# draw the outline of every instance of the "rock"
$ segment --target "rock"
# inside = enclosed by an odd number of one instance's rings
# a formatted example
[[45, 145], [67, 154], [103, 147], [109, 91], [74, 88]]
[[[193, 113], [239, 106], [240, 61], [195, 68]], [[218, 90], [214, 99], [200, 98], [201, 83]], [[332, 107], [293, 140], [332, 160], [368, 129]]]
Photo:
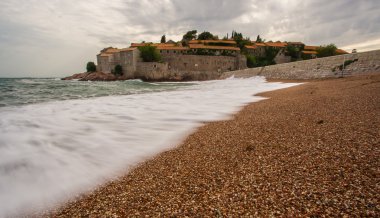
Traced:
[[70, 80], [89, 81], [112, 81], [121, 80], [125, 80], [126, 78], [122, 76], [120, 77], [118, 77], [110, 73], [96, 72], [87, 72], [83, 73], [79, 73], [68, 77], [62, 78], [62, 80]]
[[117, 77], [114, 75], [110, 73], [96, 72], [92, 73], [87, 74], [85, 77], [84, 77], [79, 80], [81, 81], [113, 81], [117, 80]]
[[78, 73], [68, 77], [63, 78], [60, 80], [68, 80], [81, 79], [85, 77], [89, 74], [91, 73], [86, 72], [84, 73]]

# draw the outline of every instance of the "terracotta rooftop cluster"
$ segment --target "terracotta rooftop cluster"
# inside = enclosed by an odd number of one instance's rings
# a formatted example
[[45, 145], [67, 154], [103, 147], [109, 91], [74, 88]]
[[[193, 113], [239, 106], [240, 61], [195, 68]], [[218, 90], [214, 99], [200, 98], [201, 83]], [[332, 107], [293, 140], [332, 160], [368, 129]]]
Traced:
[[[153, 46], [160, 50], [183, 50], [198, 49], [221, 50], [240, 51], [240, 49], [235, 41], [231, 39], [224, 39], [222, 40], [192, 40], [188, 42], [188, 46], [182, 46], [182, 44], [173, 42], [161, 43], [146, 42], [140, 43], [131, 43], [131, 46], [128, 48], [119, 49], [110, 47], [102, 50], [101, 52], [101, 56], [109, 56], [116, 52], [125, 51], [131, 51], [139, 47], [146, 46]], [[245, 49], [256, 49], [262, 47], [267, 47], [284, 48], [288, 46], [288, 45], [292, 45], [297, 47], [304, 46], [302, 53], [304, 54], [317, 55], [317, 49], [321, 46], [314, 46], [306, 45], [301, 42], [283, 42], [279, 41], [275, 42], [258, 42], [252, 41], [250, 45], [245, 45]], [[336, 49], [337, 54], [347, 54], [347, 52], [341, 49]]]
[[[313, 46], [305, 45], [304, 43], [300, 42], [279, 42], [281, 41], [275, 42], [254, 42], [253, 40], [252, 45], [246, 45], [245, 48], [250, 49], [256, 49], [259, 47], [269, 47], [284, 48], [289, 45], [297, 46], [301, 46], [304, 45], [304, 49], [303, 49], [302, 53], [307, 54], [317, 54], [317, 49], [321, 46]], [[336, 50], [337, 54], [347, 54], [349, 53], [341, 49], [338, 49]]]

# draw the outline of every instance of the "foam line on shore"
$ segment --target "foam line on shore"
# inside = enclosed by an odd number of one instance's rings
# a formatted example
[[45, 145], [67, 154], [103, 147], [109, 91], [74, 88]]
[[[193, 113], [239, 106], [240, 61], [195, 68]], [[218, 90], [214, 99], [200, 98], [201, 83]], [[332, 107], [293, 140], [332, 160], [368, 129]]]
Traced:
[[181, 90], [119, 96], [111, 96], [80, 100], [72, 100], [43, 103], [18, 107], [0, 108], [0, 216], [11, 215], [15, 212], [27, 209], [41, 209], [70, 198], [78, 193], [87, 191], [140, 162], [158, 153], [174, 147], [190, 132], [205, 122], [227, 119], [246, 104], [264, 99], [253, 94], [298, 85], [294, 83], [267, 83], [263, 76], [253, 78], [198, 82], [198, 85], [186, 87]]

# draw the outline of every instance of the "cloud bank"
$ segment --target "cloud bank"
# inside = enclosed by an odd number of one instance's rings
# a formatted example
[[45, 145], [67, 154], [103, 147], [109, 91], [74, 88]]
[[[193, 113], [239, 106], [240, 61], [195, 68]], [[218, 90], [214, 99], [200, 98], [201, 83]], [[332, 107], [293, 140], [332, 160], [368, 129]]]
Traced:
[[265, 1], [249, 0], [159, 0], [155, 1], [141, 0], [94, 0], [90, 1], [80, 0], [1, 0], [0, 8], [0, 77], [58, 77], [83, 71], [87, 61], [95, 61], [95, 55], [103, 48], [108, 46], [127, 47], [131, 42], [150, 41], [159, 41], [161, 35], [166, 34], [167, 39], [179, 40], [186, 31], [194, 29], [201, 31], [207, 30], [222, 37], [234, 30], [254, 39], [258, 34], [268, 40], [302, 41], [310, 45], [318, 45], [332, 43], [349, 51], [354, 48], [360, 51], [380, 49], [380, 3], [376, 0], [339, 0], [335, 1], [327, 0], [269, 0]]

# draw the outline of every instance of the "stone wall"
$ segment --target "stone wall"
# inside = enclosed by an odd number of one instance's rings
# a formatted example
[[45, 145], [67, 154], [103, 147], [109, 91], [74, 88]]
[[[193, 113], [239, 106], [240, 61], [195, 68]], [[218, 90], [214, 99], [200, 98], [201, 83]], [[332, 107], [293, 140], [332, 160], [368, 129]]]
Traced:
[[161, 80], [166, 77], [168, 70], [168, 64], [166, 63], [152, 62], [137, 62], [136, 68], [136, 72], [134, 74], [134, 78], [139, 78], [145, 80]]
[[167, 55], [163, 56], [164, 63], [154, 62], [137, 62], [136, 71], [133, 78], [139, 78], [144, 80], [157, 81], [190, 81], [199, 80], [197, 81], [206, 80], [219, 79], [223, 72], [245, 68], [246, 68], [246, 61], [245, 57], [240, 55], [236, 57], [228, 56], [204, 56], [196, 55], [179, 54], [175, 55]]
[[246, 68], [246, 65], [242, 65], [241, 58], [240, 56], [235, 57], [231, 56], [211, 56], [193, 55], [177, 54], [179, 55], [165, 56], [163, 57], [163, 61], [169, 63], [169, 70], [182, 71], [195, 71], [199, 72], [203, 71], [216, 72], [224, 72], [233, 70], [237, 70]]
[[120, 63], [122, 67], [124, 76], [129, 79], [133, 79], [135, 75], [135, 73], [137, 69], [137, 64], [139, 60], [140, 62], [140, 51], [137, 49], [136, 49], [131, 51], [132, 50], [124, 51], [120, 52]]
[[[252, 68], [241, 70], [226, 72], [222, 74], [220, 78], [227, 78], [233, 75], [237, 77], [265, 76], [266, 78], [277, 79], [312, 79], [334, 77], [346, 76], [364, 73], [380, 72], [380, 50], [375, 50], [366, 52], [342, 55], [330, 57], [301, 61], [256, 68]], [[338, 67], [348, 60], [356, 61], [345, 67], [343, 71]]]

